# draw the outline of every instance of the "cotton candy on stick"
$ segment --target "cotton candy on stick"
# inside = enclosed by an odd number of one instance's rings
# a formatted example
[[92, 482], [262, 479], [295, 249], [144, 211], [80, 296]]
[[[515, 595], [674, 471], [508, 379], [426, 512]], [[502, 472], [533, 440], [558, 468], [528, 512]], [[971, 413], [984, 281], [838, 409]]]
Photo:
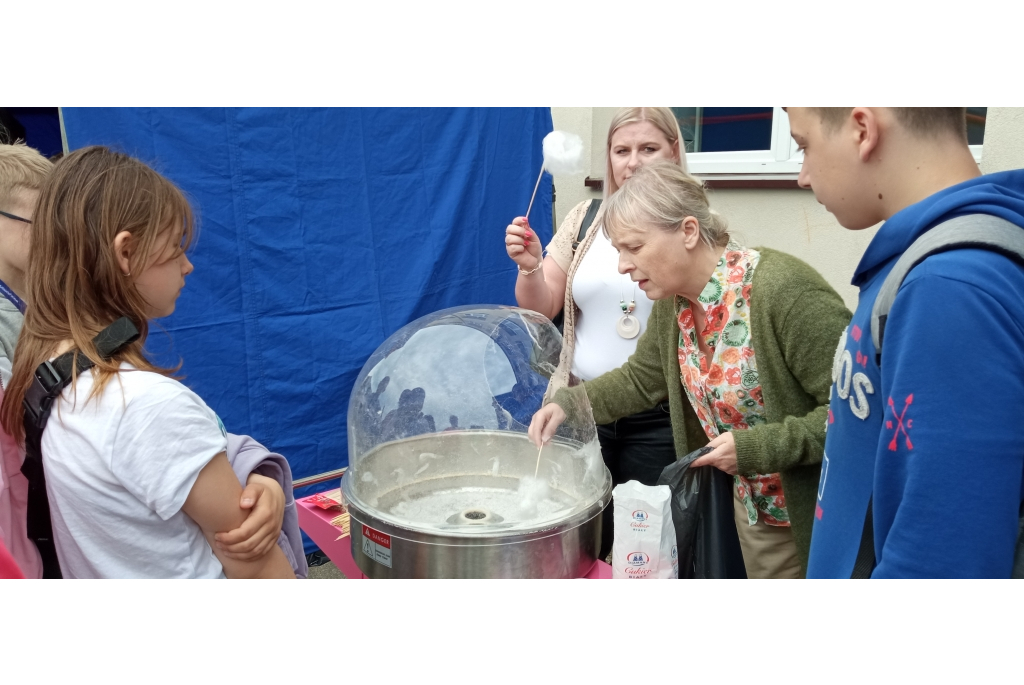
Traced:
[[539, 184], [545, 170], [554, 175], [570, 175], [580, 173], [582, 169], [583, 140], [578, 136], [571, 133], [555, 130], [545, 136], [542, 145], [544, 159], [542, 168], [537, 180], [526, 214], [527, 220], [533, 204]]

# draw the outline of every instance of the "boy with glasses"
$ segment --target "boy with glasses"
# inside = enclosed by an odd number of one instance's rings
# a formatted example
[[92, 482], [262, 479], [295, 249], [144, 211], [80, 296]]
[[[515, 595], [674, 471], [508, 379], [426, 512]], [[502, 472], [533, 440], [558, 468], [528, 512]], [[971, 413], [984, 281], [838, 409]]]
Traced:
[[[25, 276], [28, 260], [33, 213], [40, 188], [54, 165], [34, 149], [22, 144], [0, 144], [0, 384], [5, 391], [10, 380], [14, 353], [24, 318]], [[28, 482], [21, 472], [23, 452], [8, 434], [0, 430], [0, 546], [5, 547], [23, 575], [29, 578], [42, 578], [42, 562], [37, 548], [27, 535], [25, 508], [27, 502]]]
[[31, 221], [40, 187], [54, 165], [37, 151], [23, 144], [0, 145], [0, 380], [5, 388], [10, 378], [13, 355], [23, 320], [24, 308], [24, 284], [30, 244]]

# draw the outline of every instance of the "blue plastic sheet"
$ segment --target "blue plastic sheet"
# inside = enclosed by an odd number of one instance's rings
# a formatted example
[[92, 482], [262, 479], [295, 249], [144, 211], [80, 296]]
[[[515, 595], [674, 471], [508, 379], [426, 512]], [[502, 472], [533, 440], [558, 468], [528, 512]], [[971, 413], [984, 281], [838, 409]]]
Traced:
[[[195, 265], [173, 315], [162, 321], [170, 337], [153, 328], [147, 347], [162, 364], [184, 360], [185, 383], [206, 400], [231, 432], [248, 434], [289, 458], [296, 479], [347, 465], [346, 415], [352, 385], [365, 360], [391, 333], [417, 317], [444, 308], [468, 304], [514, 304], [515, 269], [504, 250], [504, 226], [526, 209], [542, 161], [541, 140], [551, 129], [550, 109], [253, 109], [63, 108], [69, 149], [105, 144], [145, 160], [187, 192], [200, 216], [201, 230], [191, 258]], [[551, 179], [545, 174], [531, 214], [531, 225], [546, 243], [552, 230]]]

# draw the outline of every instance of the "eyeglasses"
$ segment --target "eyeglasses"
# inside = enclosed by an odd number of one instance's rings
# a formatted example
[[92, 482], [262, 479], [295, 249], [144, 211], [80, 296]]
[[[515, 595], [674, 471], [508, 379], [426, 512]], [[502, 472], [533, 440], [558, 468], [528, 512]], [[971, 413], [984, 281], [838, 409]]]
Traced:
[[16, 215], [2, 211], [0, 211], [0, 215], [8, 218], [14, 220], [30, 224], [32, 223], [32, 221]]

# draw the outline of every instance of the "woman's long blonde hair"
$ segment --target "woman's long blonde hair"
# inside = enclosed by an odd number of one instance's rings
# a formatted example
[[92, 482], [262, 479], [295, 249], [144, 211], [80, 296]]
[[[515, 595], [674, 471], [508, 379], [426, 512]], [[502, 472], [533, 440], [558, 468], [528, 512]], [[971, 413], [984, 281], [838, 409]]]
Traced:
[[671, 109], [666, 107], [631, 107], [619, 109], [613, 117], [609, 126], [606, 144], [606, 168], [604, 186], [604, 198], [607, 199], [616, 192], [619, 188], [615, 181], [611, 164], [611, 141], [616, 130], [626, 125], [646, 121], [652, 122], [666, 138], [671, 146], [678, 143], [679, 160], [677, 164], [685, 173], [687, 169], [685, 145], [677, 119]]
[[[24, 440], [22, 402], [39, 364], [55, 356], [64, 341], [69, 341], [94, 363], [97, 376], [90, 398], [100, 394], [124, 361], [141, 370], [169, 375], [176, 370], [154, 366], [145, 356], [143, 347], [148, 333], [147, 308], [131, 277], [121, 271], [115, 254], [114, 239], [122, 230], [131, 233], [130, 274], [140, 274], [169, 240], [177, 240], [186, 250], [194, 236], [194, 221], [190, 204], [180, 189], [143, 162], [96, 145], [78, 150], [59, 161], [42, 187], [34, 217], [26, 283], [28, 306], [14, 359], [12, 379], [0, 407], [0, 423], [21, 444]], [[107, 361], [99, 357], [92, 340], [98, 332], [122, 316], [130, 317], [141, 336]]]

